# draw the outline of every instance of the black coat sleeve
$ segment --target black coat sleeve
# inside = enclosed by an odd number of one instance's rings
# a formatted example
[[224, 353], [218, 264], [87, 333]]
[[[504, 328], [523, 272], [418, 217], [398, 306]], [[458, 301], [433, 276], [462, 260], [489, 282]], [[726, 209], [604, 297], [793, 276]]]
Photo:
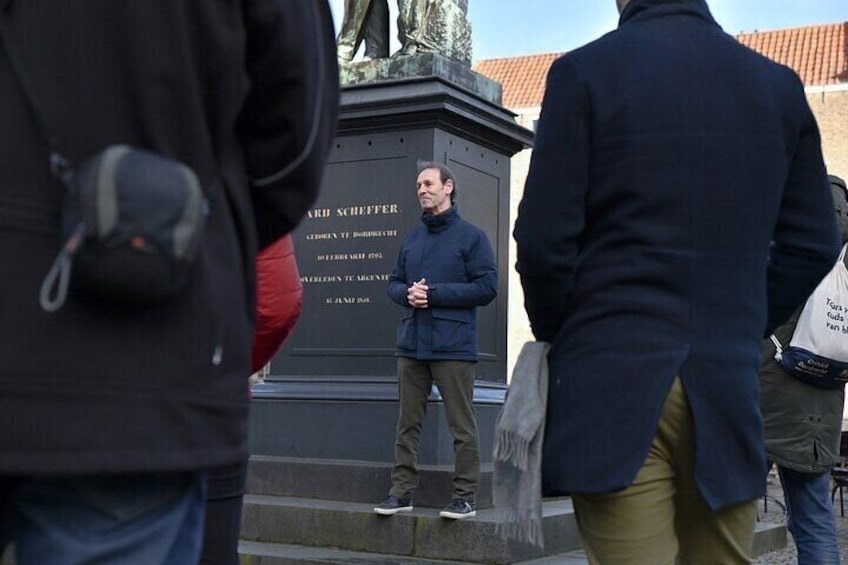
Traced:
[[839, 252], [840, 246], [833, 201], [829, 188], [822, 155], [819, 131], [814, 117], [806, 101], [800, 80], [793, 76], [796, 83], [797, 106], [802, 118], [770, 251], [768, 270], [768, 321], [765, 335], [767, 336], [790, 317], [792, 313], [808, 296], [833, 265]]
[[239, 125], [239, 132], [245, 156], [260, 245], [263, 248], [292, 230], [317, 198], [325, 163], [336, 130], [339, 100], [339, 80], [332, 18], [326, 0], [249, 0], [245, 9], [247, 36], [247, 66], [251, 87]]
[[405, 241], [398, 254], [396, 265], [390, 277], [387, 292], [392, 301], [401, 306], [407, 307], [409, 306], [407, 297], [408, 289], [410, 285], [407, 280], [406, 267], [406, 252], [411, 236], [407, 236]]
[[580, 237], [585, 225], [585, 205], [588, 186], [589, 153], [588, 124], [590, 108], [584, 82], [566, 55], [554, 63], [549, 73], [531, 163], [513, 233], [517, 244], [517, 268], [525, 295], [525, 306], [533, 333], [538, 340], [552, 341], [563, 322], [574, 284]]

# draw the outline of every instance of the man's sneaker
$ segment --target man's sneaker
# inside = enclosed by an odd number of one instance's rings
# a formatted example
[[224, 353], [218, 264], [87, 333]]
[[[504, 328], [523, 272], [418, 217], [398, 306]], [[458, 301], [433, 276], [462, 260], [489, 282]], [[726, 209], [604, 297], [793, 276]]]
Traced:
[[408, 512], [412, 511], [413, 507], [410, 499], [400, 499], [392, 495], [390, 495], [374, 508], [375, 513], [388, 516], [401, 512]]
[[451, 504], [443, 509], [440, 513], [440, 516], [444, 518], [455, 519], [464, 519], [476, 516], [476, 511], [474, 505], [460, 498], [454, 498]]

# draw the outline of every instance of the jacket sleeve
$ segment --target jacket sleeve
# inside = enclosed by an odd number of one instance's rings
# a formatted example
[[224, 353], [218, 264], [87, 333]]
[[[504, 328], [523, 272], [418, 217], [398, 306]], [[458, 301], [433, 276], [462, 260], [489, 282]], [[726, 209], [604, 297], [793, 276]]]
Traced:
[[291, 238], [287, 235], [266, 248], [258, 255], [256, 261], [257, 289], [256, 327], [252, 352], [252, 368], [254, 372], [260, 369], [274, 356], [293, 329], [301, 310], [303, 292]]
[[251, 84], [245, 106], [239, 120], [239, 135], [244, 151], [258, 233], [260, 248], [265, 247], [293, 229], [317, 198], [325, 162], [338, 125], [339, 81], [332, 20], [326, 0], [248, 0], [245, 10], [247, 37], [247, 68]]
[[405, 252], [409, 238], [407, 237], [398, 254], [396, 265], [390, 277], [387, 292], [392, 301], [401, 306], [409, 306], [407, 296], [409, 285], [407, 281], [406, 266], [406, 256]]
[[471, 308], [488, 304], [497, 296], [497, 270], [493, 250], [488, 240], [483, 232], [477, 232], [475, 240], [466, 260], [466, 270], [468, 274], [468, 282], [429, 283], [428, 302], [430, 307], [463, 308]]
[[585, 223], [585, 203], [588, 186], [589, 148], [588, 124], [590, 108], [584, 82], [569, 58], [565, 56], [556, 61], [549, 72], [531, 163], [514, 229], [517, 251], [516, 269], [519, 273], [525, 297], [525, 306], [533, 333], [538, 340], [552, 341], [564, 320], [564, 315], [574, 284], [579, 239]]
[[766, 336], [790, 317], [792, 313], [808, 296], [833, 265], [840, 249], [834, 206], [823, 161], [819, 131], [814, 117], [803, 94], [803, 88], [798, 77], [792, 76], [796, 82], [799, 110], [802, 116], [801, 126], [792, 159], [769, 255], [768, 272], [768, 322], [765, 331]]

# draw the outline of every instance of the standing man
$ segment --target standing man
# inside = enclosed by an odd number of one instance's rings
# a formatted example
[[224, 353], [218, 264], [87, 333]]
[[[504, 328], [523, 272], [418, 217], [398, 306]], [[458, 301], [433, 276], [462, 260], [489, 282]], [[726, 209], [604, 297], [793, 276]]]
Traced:
[[514, 232], [528, 316], [537, 339], [551, 342], [548, 410], [543, 452], [543, 484], [548, 494], [572, 493], [582, 539], [591, 563], [749, 563], [756, 512], [755, 500], [764, 494], [766, 466], [757, 380], [762, 338], [790, 315], [832, 265], [840, 248], [816, 125], [797, 75], [748, 49], [720, 29], [704, 0], [618, 0], [619, 29], [557, 60], [550, 70], [530, 169]]
[[339, 62], [343, 64], [352, 60], [364, 40], [365, 46], [365, 57], [371, 59], [384, 58], [389, 56], [389, 14], [387, 0], [345, 0], [344, 13], [337, 42], [337, 46]]
[[421, 428], [432, 383], [436, 383], [444, 401], [446, 417], [454, 439], [455, 455], [452, 501], [440, 514], [443, 518], [462, 519], [476, 516], [475, 502], [480, 466], [477, 426], [473, 406], [475, 367], [478, 357], [476, 322], [476, 308], [488, 304], [496, 297], [497, 275], [494, 253], [487, 238], [481, 230], [460, 217], [454, 201], [456, 195], [455, 176], [447, 166], [433, 162], [418, 162], [417, 196], [423, 211], [421, 225], [407, 236], [399, 253], [398, 260], [389, 282], [388, 293], [392, 300], [406, 309], [397, 331], [399, 402], [399, 413], [392, 484], [388, 497], [373, 510], [378, 514], [389, 515], [413, 510], [412, 497], [419, 480], [416, 464]]
[[[198, 562], [202, 534], [207, 468], [235, 464], [247, 458], [248, 389], [254, 321], [256, 253], [292, 230], [315, 200], [334, 132], [338, 108], [338, 80], [331, 15], [326, 0], [209, 2], [205, 0], [87, 0], [84, 10], [68, 0], [0, 1], [0, 22], [6, 40], [0, 49], [0, 264], [0, 512], [0, 550], [14, 540], [18, 565], [71, 563], [184, 565]], [[125, 144], [164, 155], [194, 169], [210, 208], [185, 293], [169, 300], [140, 305], [129, 302], [109, 302], [71, 284], [68, 302], [51, 314], [39, 306], [39, 287], [60, 247], [60, 210], [65, 188], [48, 170], [48, 149], [10, 61], [15, 60], [46, 129], [74, 166], [111, 144]]]
[[[805, 302], [789, 320], [776, 329], [770, 339], [764, 341], [762, 365], [760, 369], [761, 407], [764, 423], [765, 447], [768, 461], [776, 464], [786, 504], [787, 525], [797, 549], [799, 565], [839, 564], [839, 549], [831, 492], [831, 470], [839, 461], [842, 422], [846, 385], [838, 382], [805, 382], [789, 374], [775, 358], [776, 348], [775, 339], [784, 348], [789, 347]], [[828, 175], [842, 242], [848, 244], [848, 194], [845, 181], [837, 176]], [[844, 346], [848, 351], [848, 339], [843, 339]]]

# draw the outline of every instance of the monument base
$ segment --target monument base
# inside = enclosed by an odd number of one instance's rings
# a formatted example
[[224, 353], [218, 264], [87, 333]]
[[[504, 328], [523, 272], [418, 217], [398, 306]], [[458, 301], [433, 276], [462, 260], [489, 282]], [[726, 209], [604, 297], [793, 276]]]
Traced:
[[[292, 496], [361, 502], [374, 502], [385, 496], [390, 486], [390, 471], [394, 461], [394, 448], [398, 409], [396, 382], [391, 379], [370, 379], [366, 383], [345, 379], [325, 379], [319, 383], [310, 379], [302, 381], [269, 382], [255, 386], [250, 421], [250, 447], [252, 458], [248, 491], [255, 494], [276, 493]], [[438, 507], [449, 503], [454, 459], [453, 438], [446, 421], [443, 402], [434, 387], [422, 429], [418, 460], [422, 480], [414, 498], [421, 505]], [[506, 385], [480, 382], [475, 388], [475, 400], [482, 469], [478, 506], [491, 506], [491, 464], [495, 422], [504, 398]]]
[[[504, 397], [506, 385], [506, 334], [509, 222], [510, 156], [530, 144], [532, 133], [516, 124], [513, 114], [501, 106], [499, 86], [464, 66], [437, 54], [427, 54], [351, 65], [349, 71], [373, 72], [355, 84], [344, 84], [339, 127], [318, 200], [293, 235], [304, 292], [302, 316], [282, 351], [273, 359], [267, 383], [255, 388], [251, 419], [251, 451], [254, 455], [287, 458], [286, 472], [303, 472], [318, 461], [360, 473], [363, 463], [373, 470], [356, 487], [372, 501], [374, 493], [384, 496], [389, 487], [386, 471], [393, 462], [398, 409], [395, 332], [403, 310], [386, 296], [386, 287], [405, 235], [420, 224], [421, 209], [415, 185], [418, 160], [445, 162], [456, 174], [458, 213], [487, 234], [497, 258], [499, 277], [496, 300], [477, 310], [479, 360], [475, 367], [475, 399], [482, 464], [490, 463], [495, 421]], [[438, 478], [422, 482], [415, 498], [440, 504], [448, 498], [454, 459], [453, 441], [439, 395], [433, 392], [423, 424], [418, 463]], [[310, 497], [331, 499], [340, 495], [329, 485], [323, 495], [316, 485], [293, 483], [292, 497], [303, 487]]]

